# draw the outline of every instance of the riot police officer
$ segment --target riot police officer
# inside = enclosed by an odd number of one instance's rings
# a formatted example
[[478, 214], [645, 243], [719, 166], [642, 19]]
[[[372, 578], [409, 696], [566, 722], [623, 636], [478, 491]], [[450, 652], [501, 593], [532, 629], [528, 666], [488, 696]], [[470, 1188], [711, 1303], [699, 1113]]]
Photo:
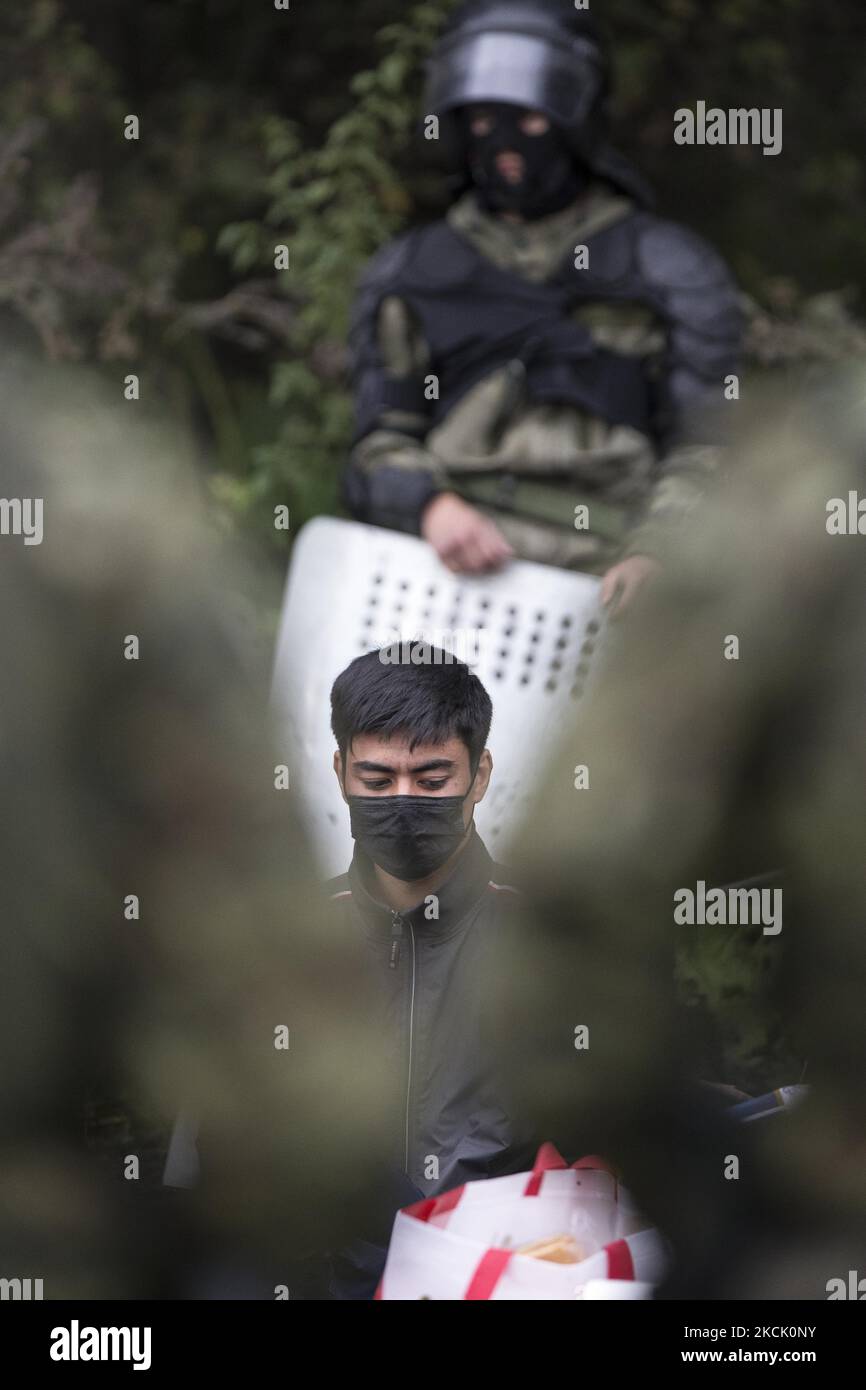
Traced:
[[589, 15], [563, 0], [471, 0], [456, 10], [429, 63], [426, 103], [428, 129], [458, 195], [444, 218], [396, 238], [371, 261], [359, 285], [351, 332], [357, 425], [344, 487], [351, 512], [367, 522], [424, 536], [453, 572], [478, 573], [498, 568], [512, 556], [604, 575], [603, 599], [623, 607], [657, 565], [668, 525], [699, 504], [707, 477], [718, 468], [725, 381], [736, 370], [741, 326], [736, 288], [722, 259], [695, 233], [652, 212], [645, 182], [608, 143], [609, 65], [596, 27]]

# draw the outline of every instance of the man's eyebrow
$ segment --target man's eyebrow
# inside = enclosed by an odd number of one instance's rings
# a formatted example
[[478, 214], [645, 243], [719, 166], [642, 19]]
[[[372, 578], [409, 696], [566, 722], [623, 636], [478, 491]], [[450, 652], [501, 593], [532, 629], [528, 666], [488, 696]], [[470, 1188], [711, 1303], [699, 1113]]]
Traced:
[[[412, 767], [408, 770], [414, 774], [437, 770], [453, 769], [456, 765], [454, 760], [445, 758], [435, 759]], [[393, 774], [396, 770], [393, 765], [387, 765], [365, 760], [359, 760], [352, 763], [352, 771], [357, 772], [369, 772]]]

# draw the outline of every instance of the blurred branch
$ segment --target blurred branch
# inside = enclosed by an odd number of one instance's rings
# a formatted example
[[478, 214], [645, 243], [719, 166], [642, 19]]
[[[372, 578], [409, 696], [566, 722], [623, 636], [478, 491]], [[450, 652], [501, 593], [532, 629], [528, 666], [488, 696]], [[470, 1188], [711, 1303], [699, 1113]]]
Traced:
[[284, 346], [290, 345], [297, 318], [296, 304], [273, 282], [257, 279], [245, 282], [218, 300], [196, 304], [177, 304], [171, 307], [175, 320], [171, 333], [193, 329], [223, 337], [253, 351], [265, 351], [275, 343]]

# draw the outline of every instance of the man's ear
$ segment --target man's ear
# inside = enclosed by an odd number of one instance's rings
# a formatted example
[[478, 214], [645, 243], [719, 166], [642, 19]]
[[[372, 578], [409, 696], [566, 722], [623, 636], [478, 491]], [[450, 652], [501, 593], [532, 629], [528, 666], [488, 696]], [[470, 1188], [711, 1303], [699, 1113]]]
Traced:
[[493, 767], [492, 757], [489, 750], [485, 748], [480, 757], [476, 774], [471, 793], [473, 805], [480, 803], [484, 798], [488, 789]]
[[339, 749], [334, 752], [333, 767], [338, 781], [342, 798], [346, 804], [348, 804], [343, 782], [344, 778], [342, 757]]

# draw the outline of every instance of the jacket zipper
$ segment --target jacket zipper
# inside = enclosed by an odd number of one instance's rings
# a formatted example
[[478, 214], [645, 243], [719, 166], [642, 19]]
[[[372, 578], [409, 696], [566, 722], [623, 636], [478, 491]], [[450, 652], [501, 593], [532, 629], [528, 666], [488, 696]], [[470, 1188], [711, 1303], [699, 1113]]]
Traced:
[[[410, 922], [409, 931], [411, 946], [411, 970], [410, 985], [407, 1070], [404, 1134], [404, 1170], [409, 1173], [411, 1100], [414, 1032], [414, 1014], [416, 983], [416, 957], [414, 929]], [[389, 965], [392, 970], [396, 968], [400, 958], [400, 947], [405, 921], [397, 912], [392, 917], [392, 941]]]
[[401, 941], [403, 933], [404, 922], [398, 913], [392, 913], [392, 935], [389, 965], [389, 969], [396, 969], [400, 961], [401, 949]]

